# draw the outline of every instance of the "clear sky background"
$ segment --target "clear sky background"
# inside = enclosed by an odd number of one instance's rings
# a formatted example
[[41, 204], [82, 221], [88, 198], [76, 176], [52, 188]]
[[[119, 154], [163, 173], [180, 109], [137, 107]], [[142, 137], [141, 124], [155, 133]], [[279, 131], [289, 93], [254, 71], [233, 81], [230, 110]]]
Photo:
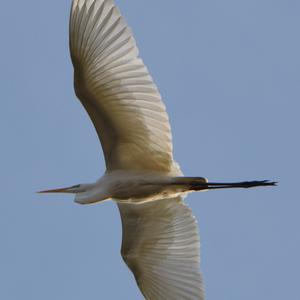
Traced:
[[[157, 0], [151, 1], [132, 0], [117, 2], [134, 32], [141, 54], [161, 92], [168, 109], [173, 130], [175, 155], [186, 175], [204, 176], [215, 181], [266, 179], [279, 180], [278, 188], [261, 188], [246, 190], [230, 190], [193, 194], [187, 200], [199, 222], [202, 242], [202, 268], [208, 300], [268, 300], [299, 299], [300, 207], [299, 190], [300, 114], [300, 2], [296, 0], [230, 0], [192, 1]], [[95, 132], [89, 119], [73, 92], [72, 69], [68, 49], [68, 20], [71, 1], [20, 0], [16, 1], [2, 1], [0, 12], [0, 152], [0, 299], [20, 300], [142, 299], [131, 274], [119, 255], [121, 239], [121, 223], [116, 205], [112, 202], [91, 206], [80, 206], [73, 203], [71, 196], [63, 195], [51, 196], [34, 194], [37, 190], [95, 181], [105, 170], [103, 158]]]

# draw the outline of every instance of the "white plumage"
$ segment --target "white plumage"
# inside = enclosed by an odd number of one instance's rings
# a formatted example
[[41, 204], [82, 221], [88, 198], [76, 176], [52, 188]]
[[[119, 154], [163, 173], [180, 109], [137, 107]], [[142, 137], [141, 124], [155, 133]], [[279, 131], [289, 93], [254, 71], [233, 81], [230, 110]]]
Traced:
[[131, 31], [121, 16], [119, 11], [112, 1], [73, 1], [70, 25], [70, 37], [71, 55], [75, 70], [75, 88], [76, 92], [89, 114], [95, 126], [102, 144], [106, 162], [107, 170], [126, 169], [137, 169], [169, 172], [173, 164], [171, 134], [167, 113], [156, 86], [143, 62], [138, 56], [138, 50]]
[[138, 56], [138, 50], [131, 31], [112, 0], [73, 0], [70, 21], [70, 49], [74, 70], [74, 80], [76, 94], [90, 116], [102, 145], [107, 169], [105, 173], [95, 184], [82, 184], [66, 188], [44, 191], [54, 193], [63, 192], [76, 194], [75, 201], [82, 204], [87, 204], [112, 199], [117, 202], [121, 215], [123, 228], [122, 255], [126, 263], [133, 273], [140, 289], [146, 299], [151, 300], [204, 300], [202, 281], [199, 269], [200, 257], [200, 245], [197, 224], [189, 208], [184, 203], [181, 197], [190, 192], [218, 188], [247, 187], [272, 185], [276, 183], [265, 181], [259, 181], [235, 183], [210, 183], [203, 177], [183, 177], [178, 164], [174, 161], [172, 151], [172, 137], [167, 113], [158, 90], [142, 60]]
[[119, 204], [123, 228], [123, 232], [122, 255], [129, 268], [133, 271], [137, 282], [146, 299], [203, 299], [202, 281], [199, 270], [199, 249], [200, 245], [197, 224], [189, 208], [183, 203], [181, 197], [171, 199], [167, 199], [139, 205], [135, 205]]
[[[156, 86], [143, 62], [138, 56], [138, 50], [131, 32], [113, 1], [73, 1], [70, 25], [70, 40], [71, 54], [75, 72], [75, 87], [76, 93], [92, 119], [103, 147], [107, 171], [122, 170], [141, 170], [148, 172], [157, 172], [175, 176], [182, 174], [173, 160], [171, 131], [167, 113]], [[199, 271], [199, 239], [197, 225], [190, 211], [179, 198], [143, 204], [119, 204], [123, 227], [122, 255], [129, 268], [133, 271], [138, 284], [146, 299], [203, 299], [201, 278]], [[135, 192], [137, 187], [130, 187]]]
[[[178, 165], [173, 161], [171, 131], [167, 113], [158, 90], [142, 60], [138, 56], [138, 50], [131, 31], [113, 2], [109, 0], [87, 1], [73, 0], [70, 24], [70, 41], [71, 55], [75, 71], [75, 87], [76, 93], [92, 119], [103, 148], [108, 173], [100, 181], [106, 180], [108, 184], [98, 184], [94, 192], [95, 197], [85, 197], [84, 201], [95, 202], [102, 198], [109, 198], [110, 191], [103, 191], [102, 187], [107, 188], [113, 182], [113, 190], [121, 189], [120, 194], [127, 198], [126, 191], [130, 193], [140, 192], [138, 178], [145, 181], [145, 177], [154, 176], [164, 177], [181, 175]], [[199, 240], [197, 224], [188, 207], [182, 201], [180, 197], [162, 200], [158, 202], [144, 203], [143, 198], [147, 199], [143, 190], [144, 197], [139, 197], [140, 204], [121, 204], [119, 195], [119, 205], [123, 228], [122, 256], [134, 274], [139, 287], [146, 299], [203, 299], [202, 284], [199, 269]], [[84, 193], [78, 193], [75, 199], [79, 202]], [[113, 181], [118, 178], [118, 189]], [[128, 181], [123, 184], [122, 177]], [[152, 191], [148, 193], [154, 199]], [[91, 194], [90, 188], [86, 193]]]

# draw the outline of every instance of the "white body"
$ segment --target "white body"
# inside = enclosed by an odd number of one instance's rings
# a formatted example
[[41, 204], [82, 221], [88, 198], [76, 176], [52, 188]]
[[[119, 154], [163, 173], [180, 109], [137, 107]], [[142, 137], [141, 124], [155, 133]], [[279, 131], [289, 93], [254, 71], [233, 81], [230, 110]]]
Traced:
[[172, 185], [173, 177], [162, 173], [151, 172], [147, 173], [139, 171], [129, 171], [119, 170], [115, 171], [107, 172], [97, 181], [98, 182], [85, 192], [77, 193], [74, 201], [81, 204], [89, 204], [111, 199], [115, 200], [119, 203], [130, 203], [137, 204], [180, 196], [188, 192], [185, 186]]

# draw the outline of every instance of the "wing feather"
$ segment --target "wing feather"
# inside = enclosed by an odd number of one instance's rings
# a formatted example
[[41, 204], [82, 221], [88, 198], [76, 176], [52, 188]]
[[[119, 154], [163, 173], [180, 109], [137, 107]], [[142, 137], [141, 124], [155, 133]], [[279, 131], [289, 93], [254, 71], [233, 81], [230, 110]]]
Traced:
[[138, 205], [128, 204], [118, 204], [122, 220], [123, 233], [122, 250], [122, 256], [124, 260], [133, 273], [140, 289], [144, 296], [148, 300], [172, 300], [176, 299], [187, 300], [204, 300], [204, 295], [202, 285], [202, 281], [199, 269], [200, 257], [200, 244], [197, 223], [190, 210], [183, 202], [180, 197], [172, 199], [165, 199], [153, 202]]
[[129, 28], [112, 0], [73, 0], [70, 22], [70, 48], [72, 60], [74, 67], [74, 81], [76, 94], [89, 114], [95, 127], [103, 148], [106, 164], [108, 170], [121, 169], [140, 169], [165, 172], [170, 172], [173, 164], [171, 132], [167, 113], [158, 90], [142, 60], [138, 56], [138, 50], [130, 28]]

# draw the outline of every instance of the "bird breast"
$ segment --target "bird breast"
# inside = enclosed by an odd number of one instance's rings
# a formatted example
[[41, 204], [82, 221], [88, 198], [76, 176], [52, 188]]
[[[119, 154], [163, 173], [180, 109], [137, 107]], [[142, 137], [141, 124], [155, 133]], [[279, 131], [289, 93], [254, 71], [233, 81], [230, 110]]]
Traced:
[[169, 198], [182, 193], [180, 189], [171, 184], [172, 177], [164, 174], [154, 173], [119, 171], [113, 171], [115, 172], [106, 173], [99, 181], [99, 185], [106, 190], [109, 197], [119, 202], [136, 203], [140, 203], [152, 201], [164, 198]]

